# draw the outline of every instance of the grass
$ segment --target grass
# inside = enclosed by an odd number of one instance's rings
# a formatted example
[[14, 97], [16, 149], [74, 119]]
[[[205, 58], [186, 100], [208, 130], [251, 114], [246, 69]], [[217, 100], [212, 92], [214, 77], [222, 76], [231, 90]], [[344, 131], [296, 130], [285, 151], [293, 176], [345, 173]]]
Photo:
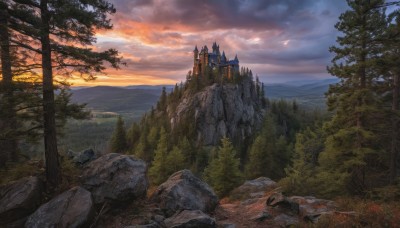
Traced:
[[372, 227], [376, 228], [383, 227], [400, 227], [400, 205], [398, 201], [386, 202], [374, 200], [367, 199], [347, 198], [337, 198], [335, 201], [338, 206], [340, 211], [348, 211], [355, 212], [352, 216], [352, 214], [339, 213], [332, 216], [326, 216], [321, 218], [313, 227], [326, 227], [324, 228], [333, 227]]

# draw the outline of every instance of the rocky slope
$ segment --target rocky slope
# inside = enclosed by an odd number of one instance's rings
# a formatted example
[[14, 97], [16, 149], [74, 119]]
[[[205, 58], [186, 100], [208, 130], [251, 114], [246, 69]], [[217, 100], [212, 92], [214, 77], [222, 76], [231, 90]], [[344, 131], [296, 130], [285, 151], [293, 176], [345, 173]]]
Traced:
[[40, 193], [42, 188], [39, 179], [35, 177], [28, 177], [4, 186], [0, 186], [0, 227], [38, 227], [42, 228], [61, 227], [81, 228], [86, 227], [147, 228], [208, 227], [212, 228], [221, 227], [280, 227], [295, 226], [306, 227], [324, 217], [335, 216], [354, 218], [355, 214], [338, 212], [334, 202], [310, 197], [301, 197], [297, 196], [287, 197], [280, 193], [276, 183], [268, 178], [264, 177], [246, 182], [231, 193], [231, 197], [234, 201], [225, 199], [219, 200], [211, 187], [188, 170], [179, 171], [170, 176], [168, 180], [152, 191], [148, 191], [147, 168], [143, 161], [130, 156], [112, 153], [104, 155], [86, 165], [83, 172], [81, 186], [75, 186], [64, 192], [49, 199], [44, 199]]
[[247, 78], [236, 84], [231, 83], [222, 85], [218, 84], [214, 84], [205, 88], [199, 92], [192, 94], [189, 92], [185, 93], [180, 102], [175, 108], [168, 107], [168, 113], [173, 131], [186, 121], [191, 121], [195, 124], [196, 134], [196, 140], [198, 144], [201, 143], [205, 146], [212, 145], [217, 145], [222, 137], [229, 137], [233, 142], [238, 143], [244, 141], [247, 137], [252, 136], [254, 132], [260, 128], [263, 117], [263, 112], [260, 99], [257, 95], [256, 89], [253, 81]]

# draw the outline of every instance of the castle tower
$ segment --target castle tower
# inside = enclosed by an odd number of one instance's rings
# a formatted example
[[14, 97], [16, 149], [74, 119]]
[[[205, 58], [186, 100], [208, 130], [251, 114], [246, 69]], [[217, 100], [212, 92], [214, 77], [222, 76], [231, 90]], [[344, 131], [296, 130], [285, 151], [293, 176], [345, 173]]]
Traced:
[[227, 61], [224, 50], [221, 57], [221, 63], [225, 63]]
[[194, 51], [193, 50], [194, 56], [194, 60], [193, 71], [193, 75], [198, 75], [199, 71], [199, 61], [198, 63], [199, 59], [198, 61], [199, 53], [197, 47], [197, 46], [196, 44]]
[[206, 44], [204, 47], [204, 69], [202, 70], [205, 70], [205, 67], [208, 66], [209, 62], [208, 52], [208, 48]]
[[217, 46], [216, 42], [214, 42], [212, 48], [212, 52], [213, 54], [217, 54]]
[[194, 64], [196, 64], [198, 58], [198, 54], [199, 52], [197, 48], [197, 46], [196, 44], [194, 51], [193, 50], [194, 56]]

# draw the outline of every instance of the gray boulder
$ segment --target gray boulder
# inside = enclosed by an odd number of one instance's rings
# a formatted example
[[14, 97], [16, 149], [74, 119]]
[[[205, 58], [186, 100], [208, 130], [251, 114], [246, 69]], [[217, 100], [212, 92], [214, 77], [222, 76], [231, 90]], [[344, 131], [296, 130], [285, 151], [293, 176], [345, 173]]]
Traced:
[[165, 222], [166, 227], [171, 228], [212, 228], [216, 227], [216, 224], [215, 219], [212, 218], [206, 214], [199, 210], [185, 210], [178, 213], [177, 213], [171, 217], [166, 219], [164, 222]]
[[253, 180], [249, 180], [247, 181], [242, 185], [234, 189], [230, 194], [231, 198], [236, 199], [244, 199], [255, 198], [259, 198], [263, 197], [265, 192], [273, 190], [277, 187], [277, 183], [269, 178], [265, 177], [260, 177], [258, 178]]
[[66, 227], [70, 228], [83, 227], [88, 227], [89, 224], [94, 214], [94, 205], [92, 200], [91, 193], [83, 188], [79, 187], [75, 187], [50, 200], [48, 203], [44, 204], [38, 209], [30, 216], [25, 224], [25, 227], [30, 228], [38, 228], [57, 227], [62, 228]]
[[36, 210], [40, 205], [41, 200], [42, 184], [37, 177], [26, 177], [19, 180], [6, 185], [0, 187], [0, 226], [6, 224], [22, 219], [26, 217]]
[[299, 223], [300, 222], [297, 216], [292, 216], [285, 214], [278, 214], [273, 220], [275, 223], [281, 227], [297, 227], [297, 226]]
[[285, 196], [280, 193], [273, 193], [267, 200], [266, 205], [274, 208], [279, 211], [290, 214], [291, 215], [299, 215], [300, 211], [300, 207], [299, 203]]
[[184, 210], [200, 210], [206, 213], [212, 212], [218, 204], [218, 198], [210, 186], [193, 175], [191, 171], [187, 170], [183, 170], [177, 172], [170, 176], [168, 180], [159, 186], [153, 194], [151, 198], [153, 202], [157, 203], [161, 209], [165, 212], [168, 217], [179, 211]]
[[93, 149], [87, 149], [77, 154], [73, 159], [74, 162], [81, 165], [93, 160], [96, 159], [96, 155]]
[[112, 203], [127, 203], [137, 198], [145, 197], [149, 184], [146, 176], [147, 170], [147, 166], [145, 162], [132, 156], [111, 153], [102, 156], [90, 163], [85, 168], [82, 176], [83, 186], [85, 188], [91, 192], [94, 198], [95, 203], [98, 204], [108, 201]]

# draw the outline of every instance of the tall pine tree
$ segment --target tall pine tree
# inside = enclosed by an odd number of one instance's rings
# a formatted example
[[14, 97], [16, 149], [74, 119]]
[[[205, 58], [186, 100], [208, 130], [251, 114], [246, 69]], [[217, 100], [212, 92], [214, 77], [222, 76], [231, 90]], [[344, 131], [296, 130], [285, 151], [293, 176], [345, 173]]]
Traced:
[[218, 152], [217, 157], [210, 162], [209, 166], [205, 169], [204, 174], [206, 181], [212, 186], [216, 193], [220, 196], [224, 196], [235, 187], [241, 183], [243, 176], [239, 168], [240, 162], [236, 157], [236, 153], [231, 143], [228, 138], [224, 138], [220, 140], [222, 144], [219, 148]]
[[112, 135], [110, 143], [112, 153], [125, 153], [128, 148], [126, 136], [126, 132], [124, 124], [124, 122], [121, 116], [119, 116], [116, 125], [116, 127]]
[[385, 12], [379, 7], [385, 2], [382, 0], [348, 0], [349, 10], [341, 15], [338, 22], [335, 26], [343, 35], [337, 38], [338, 46], [331, 47], [330, 51], [335, 54], [331, 65], [328, 69], [329, 73], [341, 79], [338, 84], [331, 86], [327, 94], [329, 110], [336, 112], [327, 127], [328, 136], [325, 151], [321, 154], [320, 161], [323, 172], [322, 176], [330, 178], [334, 183], [323, 180], [327, 184], [332, 184], [338, 187], [337, 191], [348, 192], [355, 194], [363, 194], [367, 188], [366, 174], [369, 168], [369, 161], [379, 153], [379, 136], [374, 129], [376, 128], [376, 118], [380, 116], [379, 100], [374, 90], [376, 84], [379, 78], [374, 67], [377, 59], [382, 52], [382, 46], [378, 41], [386, 29]]

